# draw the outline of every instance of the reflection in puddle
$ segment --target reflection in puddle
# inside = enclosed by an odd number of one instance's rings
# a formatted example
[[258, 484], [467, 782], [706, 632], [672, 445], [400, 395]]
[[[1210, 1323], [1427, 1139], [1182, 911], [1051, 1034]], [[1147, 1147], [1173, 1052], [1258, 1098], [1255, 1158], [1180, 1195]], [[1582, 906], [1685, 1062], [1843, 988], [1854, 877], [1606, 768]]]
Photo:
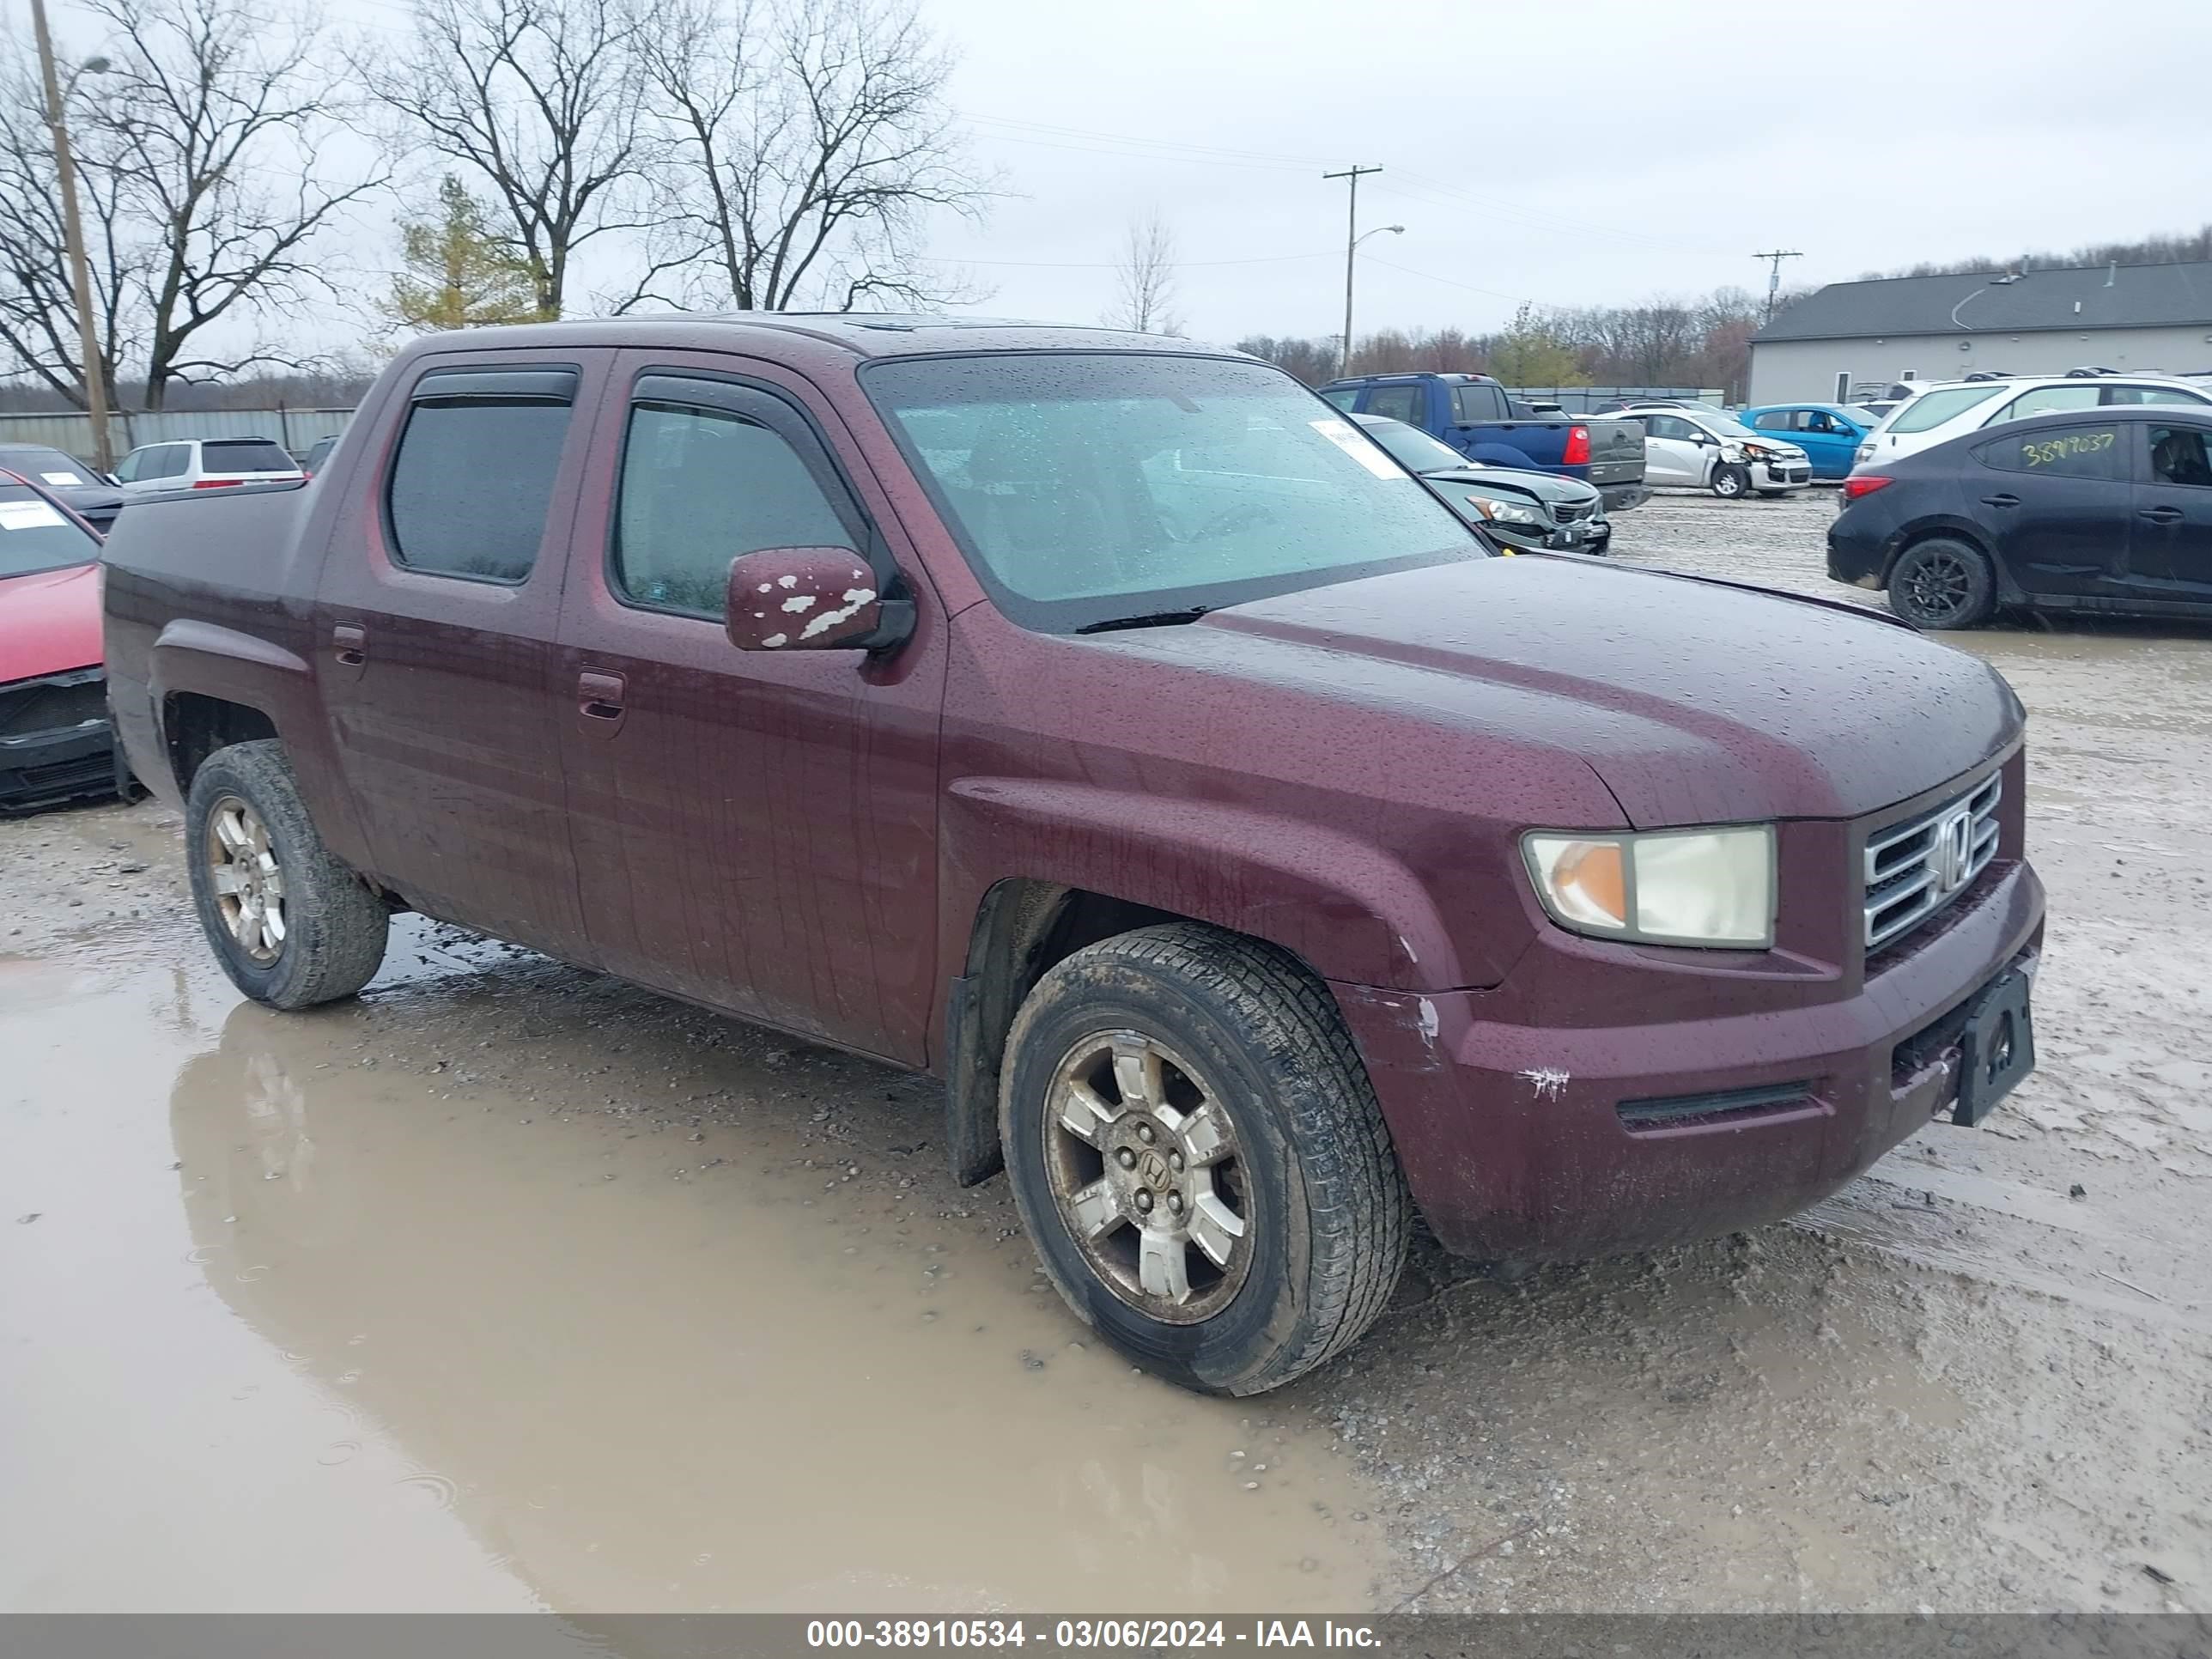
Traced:
[[[441, 1606], [545, 1605], [562, 1609], [1356, 1608], [1370, 1598], [1371, 1541], [1347, 1516], [1369, 1502], [1323, 1451], [1272, 1445], [1256, 1491], [1243, 1469], [1249, 1407], [1196, 1399], [1130, 1372], [1041, 1293], [1026, 1242], [991, 1224], [1000, 1206], [957, 1193], [927, 1152], [901, 1162], [883, 1144], [915, 1133], [913, 1100], [876, 1105], [900, 1080], [580, 976], [516, 962], [535, 1007], [520, 1021], [500, 982], [386, 985], [369, 1004], [298, 1018], [231, 1005], [219, 1025], [144, 1018], [178, 987], [161, 973], [76, 987], [26, 1021], [9, 998], [0, 1041], [29, 1060], [5, 1091], [31, 1103], [32, 1154], [4, 1181], [6, 1199], [72, 1211], [76, 1239], [131, 1211], [91, 1281], [64, 1255], [32, 1260], [23, 1316], [46, 1351], [81, 1346], [0, 1407], [46, 1425], [54, 1445], [26, 1470], [30, 1482], [126, 1480], [131, 1460], [69, 1455], [127, 1418], [139, 1460], [193, 1466], [238, 1498], [210, 1518], [185, 1505], [189, 1480], [157, 1479], [139, 1497], [159, 1529], [204, 1529], [232, 1565], [211, 1580], [146, 1578], [142, 1561], [95, 1546], [96, 1498], [62, 1502], [59, 1528], [1, 1538], [0, 1606], [352, 1607]], [[827, 1156], [809, 1088], [865, 1116]], [[251, 1562], [317, 1553], [308, 1587], [267, 1583]], [[359, 1553], [345, 1565], [324, 1553], [342, 1534]], [[442, 1581], [412, 1564], [441, 1553]]]

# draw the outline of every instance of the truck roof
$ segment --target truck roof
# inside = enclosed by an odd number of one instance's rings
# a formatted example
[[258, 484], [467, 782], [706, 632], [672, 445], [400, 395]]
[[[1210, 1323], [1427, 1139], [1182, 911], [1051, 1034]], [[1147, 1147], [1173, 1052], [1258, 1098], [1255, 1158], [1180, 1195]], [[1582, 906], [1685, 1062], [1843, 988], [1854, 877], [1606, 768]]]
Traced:
[[1245, 355], [1190, 340], [1107, 328], [1038, 321], [908, 313], [763, 312], [733, 312], [575, 319], [427, 334], [412, 342], [406, 355], [469, 349], [573, 349], [580, 345], [728, 350], [770, 348], [778, 358], [838, 356], [849, 359], [981, 350], [1094, 350], [1170, 351], [1225, 356]]

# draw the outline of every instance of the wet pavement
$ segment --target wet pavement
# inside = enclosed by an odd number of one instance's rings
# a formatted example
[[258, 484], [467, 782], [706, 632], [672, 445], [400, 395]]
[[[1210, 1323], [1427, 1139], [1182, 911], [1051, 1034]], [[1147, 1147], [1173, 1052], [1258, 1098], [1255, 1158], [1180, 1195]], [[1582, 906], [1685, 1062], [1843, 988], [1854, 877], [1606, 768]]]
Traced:
[[[1932, 1127], [1801, 1223], [1681, 1249], [1511, 1277], [1421, 1250], [1392, 1313], [1337, 1366], [1258, 1402], [1200, 1401], [1133, 1373], [1088, 1338], [1044, 1286], [1000, 1182], [963, 1193], [944, 1173], [933, 1085], [411, 918], [361, 1000], [290, 1017], [243, 1003], [212, 965], [185, 904], [175, 821], [156, 805], [96, 807], [0, 824], [0, 1609], [1067, 1610], [2212, 1608], [2212, 630], [2114, 626], [1960, 636], [2003, 669], [2031, 708], [2030, 848], [2052, 891], [2053, 927], [2037, 990], [2040, 1071], [1979, 1131]], [[1830, 495], [1773, 502], [1665, 497], [1621, 520], [1618, 555], [1846, 598], [1820, 571]]]

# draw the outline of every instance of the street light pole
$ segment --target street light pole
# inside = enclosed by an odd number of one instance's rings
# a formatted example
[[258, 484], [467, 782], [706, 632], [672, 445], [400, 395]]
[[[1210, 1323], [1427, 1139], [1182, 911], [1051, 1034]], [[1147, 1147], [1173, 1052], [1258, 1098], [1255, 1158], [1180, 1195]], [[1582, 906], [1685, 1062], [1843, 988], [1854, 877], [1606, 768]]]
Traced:
[[1351, 307], [1352, 293], [1351, 264], [1358, 246], [1376, 234], [1403, 234], [1405, 227], [1395, 224], [1373, 228], [1353, 238], [1347, 253], [1347, 276], [1346, 314], [1340, 368], [1340, 378], [1348, 374], [1352, 322]]
[[99, 343], [100, 331], [92, 310], [91, 284], [76, 185], [76, 173], [68, 138], [61, 89], [57, 71], [44, 0], [30, 0], [63, 211], [64, 237], [79, 325], [82, 374], [94, 450], [94, 465], [103, 473], [112, 471], [114, 458], [109, 431], [106, 377]]

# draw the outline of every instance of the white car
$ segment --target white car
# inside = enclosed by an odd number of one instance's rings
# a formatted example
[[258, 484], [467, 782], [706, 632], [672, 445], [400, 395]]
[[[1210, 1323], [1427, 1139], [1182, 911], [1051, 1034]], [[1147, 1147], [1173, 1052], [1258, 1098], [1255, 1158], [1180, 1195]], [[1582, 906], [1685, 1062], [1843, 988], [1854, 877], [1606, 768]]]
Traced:
[[127, 495], [187, 489], [198, 489], [300, 481], [306, 476], [288, 452], [265, 437], [177, 441], [142, 445], [130, 452], [115, 471], [116, 482]]
[[2179, 377], [2154, 374], [2129, 375], [2108, 370], [2079, 370], [2063, 375], [1977, 380], [1935, 384], [1891, 411], [1856, 450], [1853, 470], [1904, 458], [1979, 428], [2038, 415], [2116, 406], [2150, 404], [2212, 404], [2212, 390]]
[[1724, 499], [1735, 499], [1753, 492], [1771, 497], [1808, 487], [1812, 477], [1809, 459], [1802, 448], [1746, 428], [1727, 413], [1686, 404], [1636, 404], [1618, 412], [1616, 417], [1640, 422], [1645, 431], [1645, 483], [1652, 487], [1684, 486], [1709, 489]]

